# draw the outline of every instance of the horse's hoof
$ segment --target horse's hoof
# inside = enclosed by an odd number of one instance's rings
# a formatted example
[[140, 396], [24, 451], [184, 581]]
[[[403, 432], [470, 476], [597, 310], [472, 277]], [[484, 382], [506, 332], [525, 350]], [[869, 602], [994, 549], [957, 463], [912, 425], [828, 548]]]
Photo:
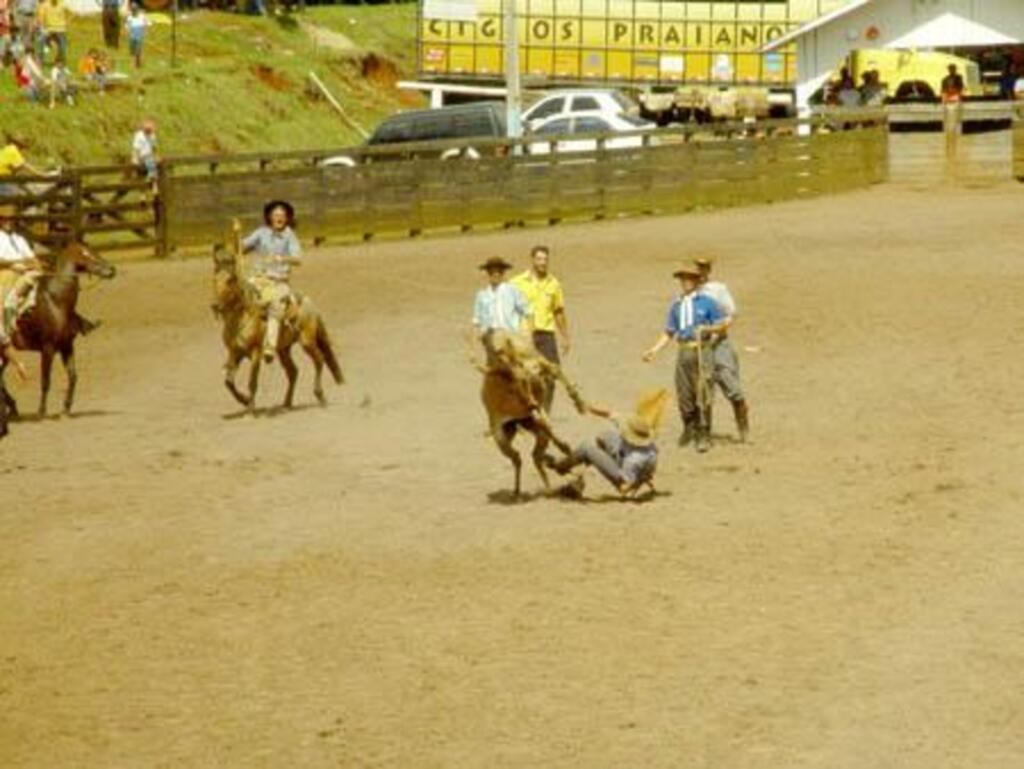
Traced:
[[327, 400], [323, 392], [317, 392], [315, 394], [318, 404], [322, 407], [327, 407]]

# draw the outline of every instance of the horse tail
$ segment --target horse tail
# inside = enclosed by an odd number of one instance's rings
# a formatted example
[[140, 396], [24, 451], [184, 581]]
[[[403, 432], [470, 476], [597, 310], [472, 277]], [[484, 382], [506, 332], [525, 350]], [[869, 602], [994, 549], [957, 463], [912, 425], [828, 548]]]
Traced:
[[322, 319], [317, 318], [316, 343], [318, 349], [322, 355], [336, 383], [340, 385], [345, 381], [343, 373], [333, 349], [331, 343], [328, 333]]

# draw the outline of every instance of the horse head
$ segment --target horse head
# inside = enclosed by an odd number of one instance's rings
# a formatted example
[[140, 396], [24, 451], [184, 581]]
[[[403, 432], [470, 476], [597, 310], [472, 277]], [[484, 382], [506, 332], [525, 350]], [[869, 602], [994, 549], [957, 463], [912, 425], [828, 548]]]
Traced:
[[112, 279], [116, 274], [115, 266], [90, 250], [86, 245], [80, 242], [72, 242], [57, 254], [56, 272], [61, 273], [67, 268], [76, 275], [89, 275], [103, 279]]
[[223, 312], [238, 303], [241, 299], [243, 291], [240, 281], [236, 257], [222, 245], [216, 245], [213, 251], [214, 272], [213, 279], [214, 298], [213, 309], [219, 313]]

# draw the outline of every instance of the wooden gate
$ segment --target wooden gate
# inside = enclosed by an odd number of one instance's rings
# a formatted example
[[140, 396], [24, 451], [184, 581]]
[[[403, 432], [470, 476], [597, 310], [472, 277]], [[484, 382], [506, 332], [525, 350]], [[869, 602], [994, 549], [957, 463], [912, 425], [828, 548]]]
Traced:
[[17, 176], [4, 178], [0, 187], [0, 207], [13, 208], [17, 218], [19, 230], [44, 254], [72, 240], [80, 240], [97, 252], [136, 250], [147, 256], [162, 254], [158, 234], [158, 204], [154, 197], [151, 184], [137, 175], [132, 166], [99, 166], [79, 168], [53, 176]]

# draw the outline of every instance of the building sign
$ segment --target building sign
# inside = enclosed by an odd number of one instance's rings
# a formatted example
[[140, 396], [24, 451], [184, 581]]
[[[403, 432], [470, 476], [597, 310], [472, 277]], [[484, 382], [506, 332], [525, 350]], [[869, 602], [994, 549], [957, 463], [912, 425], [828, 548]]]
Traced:
[[[795, 46], [765, 56], [757, 52], [762, 46], [805, 23], [846, 4], [851, 0], [662, 0], [518, 0], [518, 12], [521, 67], [525, 80], [561, 82], [737, 83], [788, 86], [796, 79]], [[466, 0], [422, 0], [419, 61], [421, 76], [474, 80], [502, 78], [502, 0], [475, 0], [476, 20], [444, 19], [428, 14], [428, 4]]]

